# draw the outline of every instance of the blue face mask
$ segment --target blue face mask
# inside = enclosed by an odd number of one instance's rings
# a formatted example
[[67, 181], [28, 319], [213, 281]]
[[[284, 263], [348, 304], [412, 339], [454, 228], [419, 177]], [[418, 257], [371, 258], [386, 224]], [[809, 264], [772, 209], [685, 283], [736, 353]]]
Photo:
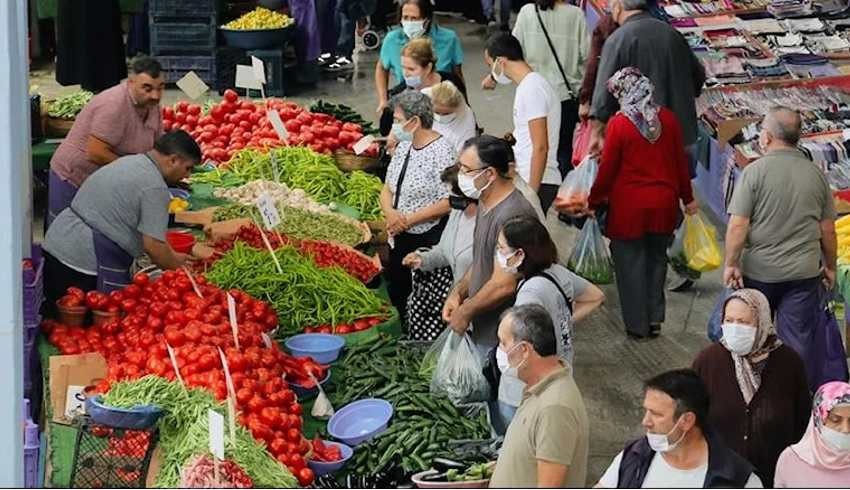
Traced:
[[418, 76], [404, 77], [406, 86], [413, 89], [417, 89], [422, 86], [422, 77], [418, 75]]
[[393, 123], [391, 132], [395, 137], [398, 141], [403, 142], [408, 141], [412, 141], [413, 137], [413, 133], [408, 131], [404, 130], [405, 123]]

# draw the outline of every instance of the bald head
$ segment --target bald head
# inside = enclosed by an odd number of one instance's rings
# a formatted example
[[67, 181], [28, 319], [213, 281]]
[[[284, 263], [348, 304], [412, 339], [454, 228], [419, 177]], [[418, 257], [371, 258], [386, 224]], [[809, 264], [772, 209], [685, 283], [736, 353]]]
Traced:
[[769, 140], [788, 146], [795, 147], [800, 139], [801, 133], [801, 119], [799, 113], [792, 109], [781, 106], [776, 106], [769, 111], [762, 122], [763, 130]]

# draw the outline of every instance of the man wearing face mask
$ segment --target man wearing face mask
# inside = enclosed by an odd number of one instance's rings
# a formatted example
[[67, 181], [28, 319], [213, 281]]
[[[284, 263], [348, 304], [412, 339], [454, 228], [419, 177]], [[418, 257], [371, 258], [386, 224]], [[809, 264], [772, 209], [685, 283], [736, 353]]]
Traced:
[[[834, 221], [836, 216], [831, 190], [823, 171], [804, 156], [797, 148], [801, 132], [801, 118], [795, 110], [775, 106], [763, 119], [759, 142], [766, 155], [747, 166], [736, 183], [728, 211], [730, 215], [726, 237], [726, 261], [723, 280], [726, 286], [737, 288], [745, 287], [760, 290], [767, 298], [776, 319], [778, 337], [801, 356], [810, 375], [822, 372], [822, 362], [828, 357], [814, 345], [815, 315], [819, 314], [821, 287], [831, 289], [835, 283], [837, 244]], [[818, 380], [811, 378], [809, 389], [817, 389]]]
[[514, 187], [510, 174], [510, 162], [514, 160], [512, 150], [504, 140], [488, 135], [482, 135], [467, 142], [459, 158], [459, 172], [458, 181], [460, 189], [467, 197], [478, 200], [473, 242], [473, 264], [450, 294], [443, 308], [443, 318], [454, 331], [462, 334], [472, 327], [470, 334], [482, 358], [498, 344], [497, 329], [501, 313], [511, 305], [519, 276], [496, 267], [495, 254], [498, 234], [505, 222], [516, 216], [536, 217], [535, 211], [521, 193]]
[[142, 153], [150, 150], [162, 131], [159, 102], [165, 89], [165, 79], [159, 63], [154, 58], [140, 57], [133, 62], [130, 76], [128, 80], [98, 94], [87, 104], [77, 117], [68, 135], [58, 147], [50, 162], [47, 226], [61, 211], [69, 206], [77, 191], [88, 176], [96, 170], [121, 156]]
[[754, 465], [756, 473], [767, 487], [772, 487], [778, 457], [785, 448], [799, 440], [804, 433], [808, 420], [811, 402], [805, 368], [798, 354], [780, 342], [774, 328], [767, 298], [755, 289], [740, 289], [730, 295], [723, 308], [723, 336], [720, 341], [704, 349], [694, 360], [693, 367], [705, 383], [711, 402], [708, 420], [727, 445]]
[[561, 106], [560, 101], [550, 83], [541, 75], [533, 71], [524, 58], [522, 48], [518, 40], [509, 33], [501, 33], [493, 36], [488, 40], [485, 52], [485, 60], [490, 67], [493, 79], [499, 84], [505, 85], [513, 83], [517, 84], [513, 108], [513, 136], [516, 141], [514, 148], [517, 172], [538, 195], [544, 215], [557, 195], [558, 187], [562, 181], [557, 158], [561, 118]]
[[722, 440], [708, 424], [709, 396], [701, 379], [693, 370], [680, 369], [663, 373], [646, 382], [643, 406], [645, 411], [642, 423], [647, 435], [631, 442], [617, 455], [597, 484], [595, 488], [763, 488], [762, 482], [753, 471], [752, 465], [726, 446]]
[[505, 312], [498, 330], [499, 343], [497, 356], [501, 370], [514, 372], [527, 386], [513, 422], [508, 429], [490, 484], [492, 488], [581, 487], [585, 486], [589, 445], [589, 422], [583, 399], [570, 370], [557, 355], [557, 342], [550, 314], [540, 305], [524, 305], [511, 308]]

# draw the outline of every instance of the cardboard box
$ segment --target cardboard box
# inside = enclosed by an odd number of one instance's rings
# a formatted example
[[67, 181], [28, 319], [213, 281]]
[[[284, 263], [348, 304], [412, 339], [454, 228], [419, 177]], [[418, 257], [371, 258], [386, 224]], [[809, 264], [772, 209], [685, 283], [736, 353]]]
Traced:
[[89, 353], [77, 355], [53, 356], [49, 357], [49, 382], [50, 400], [53, 416], [53, 421], [65, 424], [71, 423], [71, 419], [66, 414], [66, 406], [69, 394], [69, 387], [73, 390], [77, 387], [88, 387], [96, 384], [107, 377], [107, 364], [105, 358], [100, 353]]

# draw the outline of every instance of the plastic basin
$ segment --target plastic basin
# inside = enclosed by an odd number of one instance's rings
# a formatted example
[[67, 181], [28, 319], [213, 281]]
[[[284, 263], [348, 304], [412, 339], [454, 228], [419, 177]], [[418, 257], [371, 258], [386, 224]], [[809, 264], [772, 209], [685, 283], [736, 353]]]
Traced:
[[91, 418], [96, 423], [113, 427], [128, 429], [145, 429], [153, 426], [164, 413], [159, 407], [151, 405], [142, 405], [129, 409], [125, 409], [108, 406], [102, 403], [102, 398], [100, 395], [86, 399], [86, 412]]
[[182, 231], [166, 231], [166, 239], [170, 246], [178, 253], [190, 253], [195, 243], [195, 237], [190, 233]]
[[248, 50], [266, 48], [280, 48], [286, 43], [291, 34], [293, 25], [284, 28], [274, 29], [239, 30], [219, 28], [224, 38], [226, 44], [229, 46]]
[[432, 469], [415, 474], [411, 478], [411, 480], [417, 488], [430, 489], [454, 489], [459, 488], [463, 489], [488, 488], [490, 479], [468, 481], [444, 482], [423, 481], [422, 477], [432, 474], [438, 474], [436, 470]]
[[293, 356], [300, 357], [308, 356], [313, 358], [317, 362], [321, 364], [329, 364], [337, 360], [345, 344], [345, 340], [339, 336], [327, 334], [318, 334], [310, 333], [296, 335], [290, 338], [285, 341], [285, 346]]
[[106, 324], [113, 320], [119, 320], [121, 317], [121, 313], [117, 312], [109, 313], [111, 312], [103, 311], [93, 310], [93, 326], [101, 326]]
[[393, 406], [388, 402], [381, 399], [365, 399], [348, 404], [334, 414], [328, 424], [328, 432], [334, 438], [354, 447], [379, 435], [385, 431], [393, 414]]
[[347, 445], [338, 442], [328, 441], [322, 441], [327, 445], [332, 445], [340, 448], [342, 459], [335, 462], [308, 461], [308, 465], [314, 472], [317, 477], [333, 473], [341, 469], [352, 456], [353, 454], [353, 449]]
[[84, 323], [87, 310], [86, 306], [67, 307], [60, 305], [58, 300], [56, 303], [59, 314], [59, 322], [68, 326], [82, 326]]
[[169, 192], [172, 198], [179, 198], [185, 200], [189, 200], [190, 196], [190, 192], [184, 189], [178, 188], [168, 188]]
[[[296, 383], [288, 382], [289, 386], [296, 395], [300, 401], [302, 400], [310, 398], [318, 394], [318, 387], [310, 388], [305, 387]], [[331, 374], [330, 368], [326, 375], [323, 379], [319, 381], [319, 384], [324, 387], [324, 385], [329, 381]]]

